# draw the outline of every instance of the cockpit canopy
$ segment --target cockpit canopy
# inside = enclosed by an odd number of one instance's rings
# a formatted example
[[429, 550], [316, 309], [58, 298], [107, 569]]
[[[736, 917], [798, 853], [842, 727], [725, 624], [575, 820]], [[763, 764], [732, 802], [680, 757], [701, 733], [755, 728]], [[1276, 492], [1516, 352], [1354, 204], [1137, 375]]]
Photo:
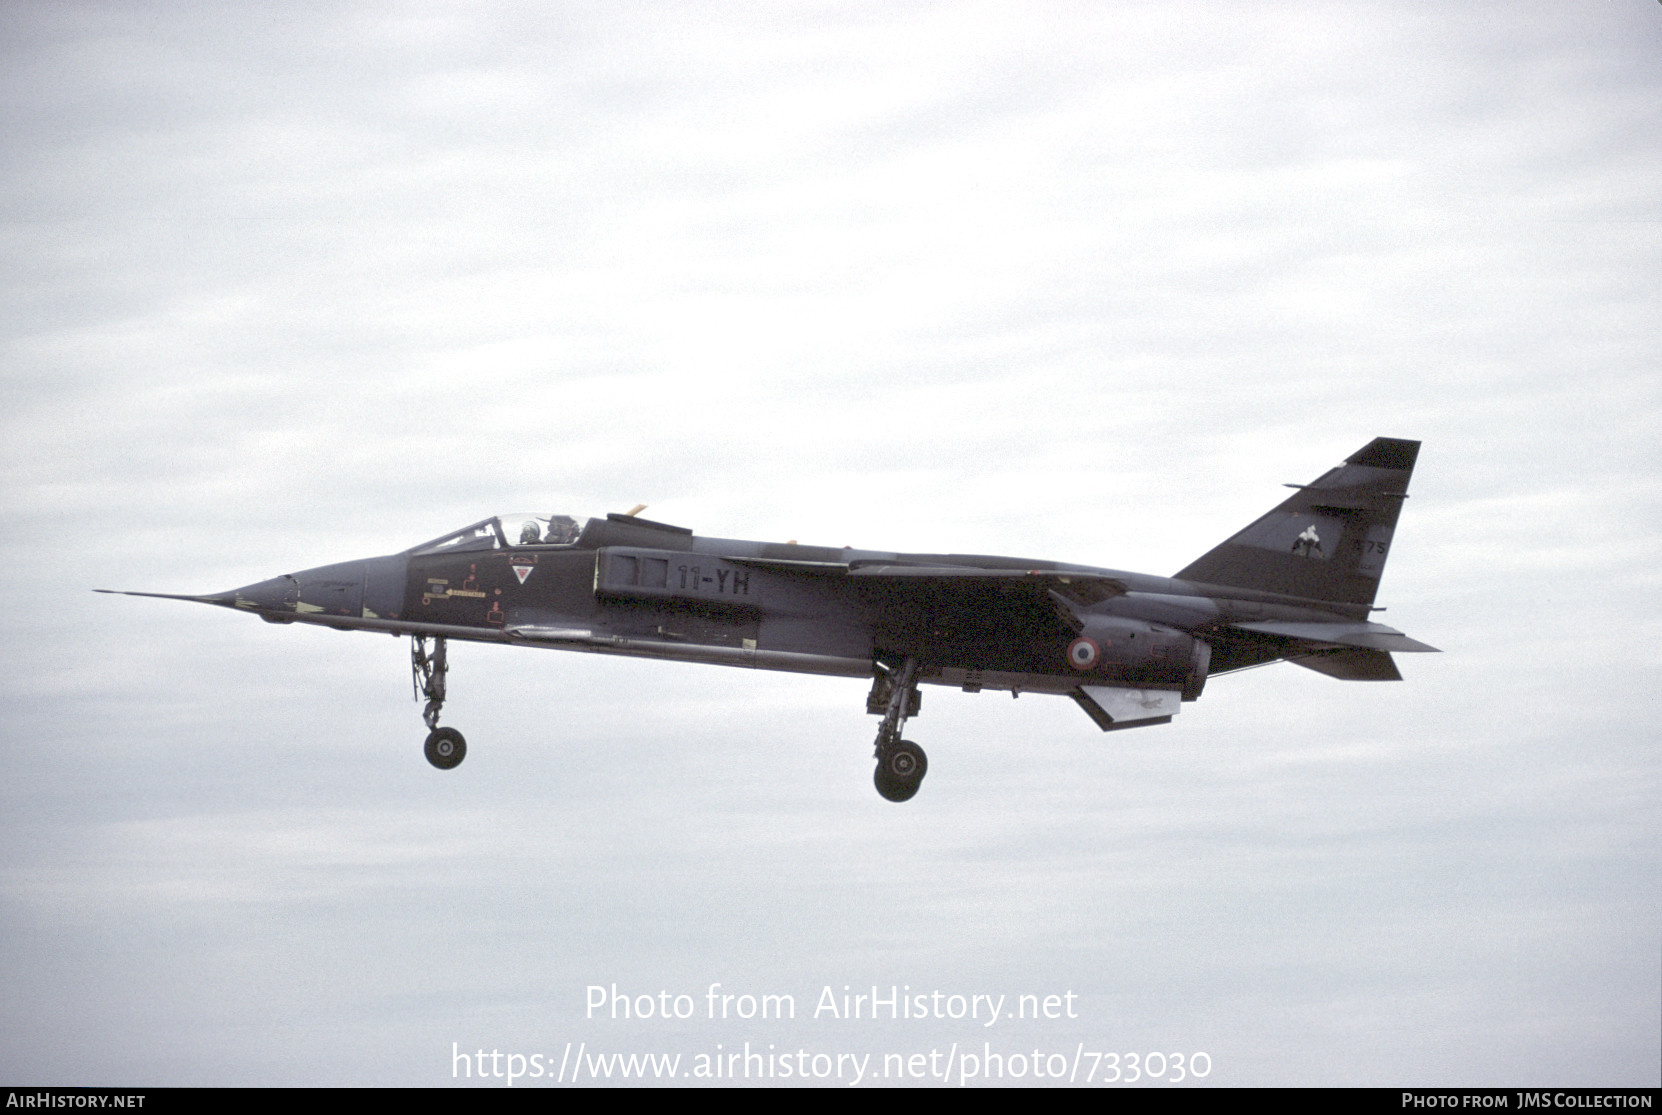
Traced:
[[526, 547], [569, 546], [577, 542], [584, 528], [571, 516], [555, 514], [513, 513], [495, 516], [414, 547], [405, 552], [411, 555], [426, 555]]

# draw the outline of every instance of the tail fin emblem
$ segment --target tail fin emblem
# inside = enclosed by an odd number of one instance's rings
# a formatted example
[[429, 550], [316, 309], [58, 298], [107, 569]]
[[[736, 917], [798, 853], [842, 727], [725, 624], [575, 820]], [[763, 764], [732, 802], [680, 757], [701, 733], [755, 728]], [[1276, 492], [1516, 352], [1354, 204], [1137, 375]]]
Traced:
[[1306, 557], [1313, 556], [1325, 556], [1315, 525], [1311, 524], [1297, 537], [1290, 552], [1296, 556]]

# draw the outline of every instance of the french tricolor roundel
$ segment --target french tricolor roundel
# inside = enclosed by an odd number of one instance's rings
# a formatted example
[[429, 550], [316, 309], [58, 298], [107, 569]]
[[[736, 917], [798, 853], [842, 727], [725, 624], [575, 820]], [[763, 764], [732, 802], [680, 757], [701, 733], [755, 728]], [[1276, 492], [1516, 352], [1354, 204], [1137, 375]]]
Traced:
[[1072, 667], [1080, 671], [1090, 670], [1096, 665], [1100, 657], [1100, 648], [1093, 639], [1082, 637], [1072, 641], [1067, 650], [1067, 658]]

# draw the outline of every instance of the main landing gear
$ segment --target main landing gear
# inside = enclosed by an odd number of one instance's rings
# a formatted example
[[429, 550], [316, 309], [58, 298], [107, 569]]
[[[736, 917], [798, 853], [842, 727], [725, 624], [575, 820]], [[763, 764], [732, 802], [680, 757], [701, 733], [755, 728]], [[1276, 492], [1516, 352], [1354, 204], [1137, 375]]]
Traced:
[[916, 794], [927, 771], [927, 758], [923, 750], [914, 743], [901, 738], [906, 720], [919, 712], [922, 697], [917, 687], [919, 665], [916, 657], [907, 657], [897, 670], [878, 660], [877, 672], [867, 704], [868, 713], [882, 713], [884, 717], [877, 734], [875, 746], [876, 765], [874, 783], [879, 794], [889, 801], [905, 802]]
[[447, 666], [445, 636], [435, 636], [432, 654], [427, 654], [426, 635], [414, 635], [412, 639], [412, 682], [418, 699], [423, 695], [428, 699], [422, 716], [430, 732], [424, 744], [425, 757], [433, 766], [442, 770], [452, 769], [462, 762], [466, 754], [466, 740], [457, 729], [437, 726], [440, 712], [444, 703]]

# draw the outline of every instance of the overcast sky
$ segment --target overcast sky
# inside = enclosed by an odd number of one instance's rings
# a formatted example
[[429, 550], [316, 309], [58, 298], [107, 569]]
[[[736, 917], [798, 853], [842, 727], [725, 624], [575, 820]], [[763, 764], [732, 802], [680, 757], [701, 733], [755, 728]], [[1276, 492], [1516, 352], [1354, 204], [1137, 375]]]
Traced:
[[[13, 590], [1, 620], [0, 1082], [19, 1084], [450, 1084], [460, 1051], [629, 1053], [844, 1052], [888, 1053], [1207, 1054], [1211, 1084], [1657, 1085], [1662, 1001], [1662, 651], [1662, 7], [1653, 1], [1268, 3], [302, 4], [11, 3], [0, 7], [0, 513]], [[1104, 736], [1067, 700], [930, 690], [908, 734], [930, 752], [930, 777], [905, 807], [874, 794], [862, 682], [454, 645], [446, 720], [470, 739], [462, 768], [429, 768], [403, 640], [285, 627], [176, 602], [92, 595], [92, 587], [199, 593], [408, 546], [497, 511], [646, 512], [714, 536], [1036, 556], [1168, 575], [1378, 434], [1425, 441], [1380, 596], [1384, 620], [1445, 653], [1399, 657], [1402, 684], [1346, 684], [1286, 665], [1215, 679], [1172, 725]], [[1073, 1019], [882, 1023], [812, 1017], [823, 987], [1076, 997]], [[692, 1020], [585, 1018], [588, 986], [695, 998]], [[708, 986], [795, 996], [797, 1019], [763, 1024], [705, 1018]]]

